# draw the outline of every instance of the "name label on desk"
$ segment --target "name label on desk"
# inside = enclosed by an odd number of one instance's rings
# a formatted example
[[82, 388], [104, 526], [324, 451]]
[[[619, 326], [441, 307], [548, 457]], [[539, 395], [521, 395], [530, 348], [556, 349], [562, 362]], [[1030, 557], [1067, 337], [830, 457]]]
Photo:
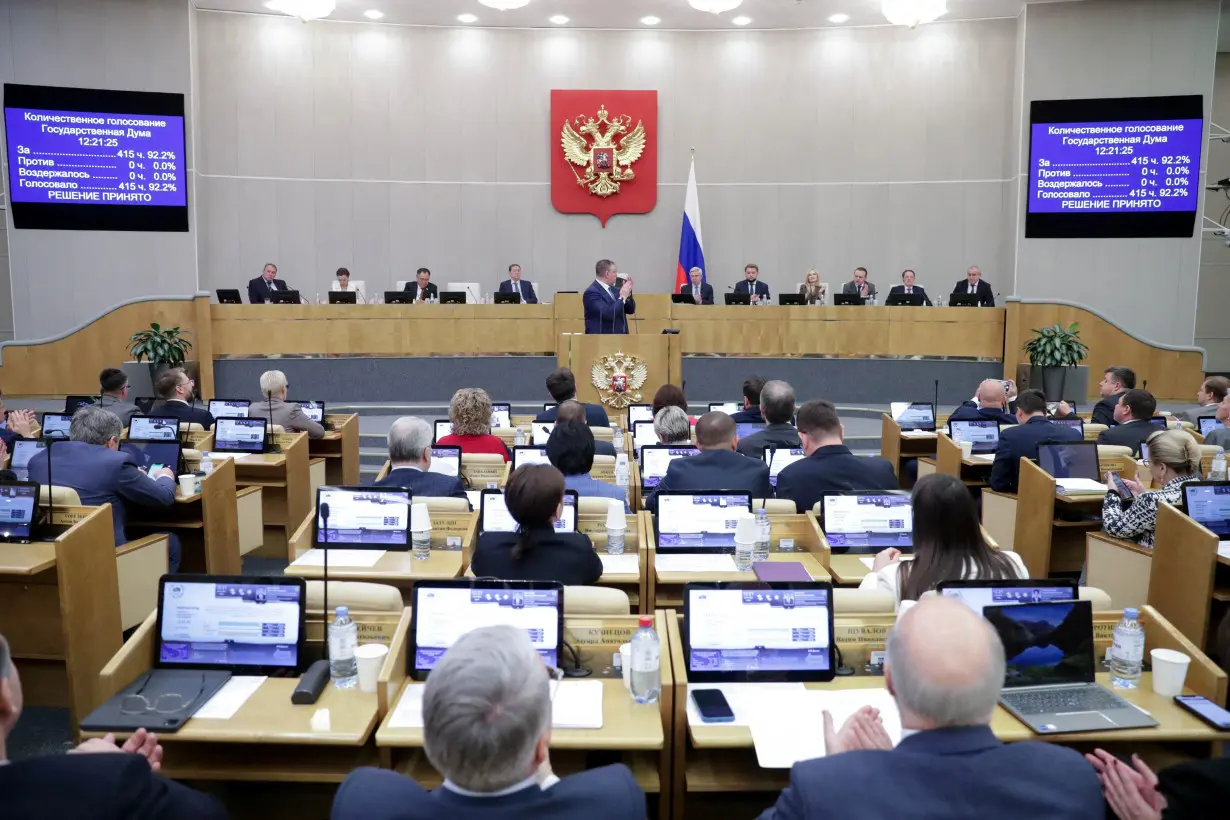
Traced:
[[51, 523], [55, 525], [72, 526], [84, 520], [96, 510], [92, 506], [91, 508], [76, 510], [69, 510], [57, 509], [51, 517]]
[[275, 446], [284, 451], [295, 443], [298, 437], [304, 434], [296, 433], [282, 433], [280, 434], [275, 434], [273, 438]]
[[489, 481], [500, 482], [504, 477], [507, 464], [479, 464], [477, 465], [463, 465], [462, 470], [472, 484], [479, 483], [485, 484]]
[[580, 625], [566, 627], [565, 631], [571, 643], [588, 646], [601, 645], [613, 645], [618, 646], [624, 643], [630, 642], [638, 627], [635, 623], [624, 626], [605, 626], [596, 624], [588, 627]]
[[891, 624], [845, 624], [837, 623], [834, 628], [835, 638], [839, 644], [848, 644], [869, 645], [885, 643]]
[[[391, 645], [399, 621], [376, 621], [355, 619], [359, 643], [377, 643], [387, 645]], [[314, 641], [325, 641], [325, 631], [324, 624], [318, 621], [309, 621], [306, 630], [308, 639]]]
[[[432, 524], [433, 532], [448, 537], [464, 537], [470, 530], [473, 522], [472, 518], [473, 514], [469, 514], [462, 517], [433, 517]], [[455, 547], [460, 547], [462, 542], [458, 542]], [[446, 545], [453, 546], [446, 541]]]

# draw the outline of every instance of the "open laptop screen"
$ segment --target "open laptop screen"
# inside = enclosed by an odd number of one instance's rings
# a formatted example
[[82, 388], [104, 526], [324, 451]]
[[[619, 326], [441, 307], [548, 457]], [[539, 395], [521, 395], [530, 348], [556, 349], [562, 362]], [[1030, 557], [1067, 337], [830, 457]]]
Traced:
[[745, 422], [736, 424], [736, 433], [739, 439], [743, 439], [755, 434], [765, 429], [767, 425], [764, 423]]
[[215, 442], [214, 449], [221, 452], [263, 453], [265, 445], [267, 419], [261, 418], [218, 418], [215, 424]]
[[1083, 437], [1084, 433], [1084, 423], [1082, 419], [1076, 418], [1066, 419], [1052, 419], [1051, 422], [1062, 426], [1070, 427], [1078, 431]]
[[1218, 536], [1220, 540], [1230, 540], [1230, 482], [1190, 482], [1183, 485], [1185, 510], [1188, 516]]
[[242, 400], [212, 399], [208, 403], [209, 414], [217, 418], [221, 417], [234, 418], [247, 418], [251, 401]]
[[443, 438], [452, 434], [452, 423], [447, 420], [438, 420], [434, 422], [434, 441], [437, 442]]
[[7, 541], [25, 541], [30, 539], [38, 497], [39, 485], [32, 483], [18, 483], [6, 482], [0, 484], [0, 538]]
[[16, 439], [13, 444], [10, 467], [19, 481], [27, 481], [29, 476], [28, 464], [31, 458], [46, 446], [45, 441], [38, 440]]
[[1072, 581], [1034, 580], [970, 581], [943, 581], [937, 587], [940, 594], [946, 597], [956, 598], [981, 615], [984, 607], [991, 605], [1009, 605], [1029, 603], [1044, 603], [1075, 600], [1078, 596], [1076, 583]]
[[[315, 546], [344, 548], [366, 548], [405, 551], [409, 546], [410, 494], [406, 489], [393, 488], [321, 486], [318, 490], [317, 514], [315, 518]], [[325, 526], [322, 507], [325, 503], [329, 506], [328, 530], [322, 533]], [[327, 541], [321, 535], [327, 535]]]
[[902, 430], [914, 430], [931, 431], [935, 430], [935, 413], [933, 404], [918, 402], [891, 402], [890, 407], [890, 414]]
[[773, 448], [764, 450], [764, 458], [770, 469], [770, 483], [776, 488], [778, 476], [783, 468], [807, 456], [802, 448]]
[[721, 412], [732, 415], [738, 412], [742, 409], [740, 404], [736, 402], [719, 402], [708, 404], [708, 412]]
[[539, 446], [545, 446], [555, 426], [555, 422], [533, 422], [531, 426], [532, 434], [532, 444]]
[[653, 421], [639, 421], [633, 424], [633, 440], [634, 452], [638, 454], [638, 460], [642, 447], [649, 445], [655, 445], [660, 443], [653, 425]]
[[1097, 447], [1096, 442], [1070, 442], [1066, 443], [1043, 443], [1038, 446], [1038, 466], [1056, 479], [1079, 478], [1100, 481]]
[[681, 493], [667, 492], [657, 496], [658, 509], [656, 518], [658, 551], [662, 553], [700, 548], [734, 549], [737, 520], [742, 513], [751, 511], [750, 493]]
[[677, 458], [694, 456], [700, 453], [698, 447], [687, 445], [680, 446], [670, 445], [653, 445], [643, 447], [641, 451], [641, 466], [642, 488], [647, 489], [656, 488], [668, 470], [670, 462]]
[[413, 592], [411, 643], [413, 672], [421, 675], [432, 670], [445, 653], [462, 635], [479, 627], [505, 625], [525, 629], [544, 664], [550, 667], [559, 667], [562, 636], [563, 591], [561, 585], [541, 582], [471, 582], [421, 581], [415, 585]]
[[1222, 429], [1225, 424], [1213, 416], [1202, 416], [1197, 419], [1199, 427], [1199, 433], [1206, 436], [1215, 429]]
[[325, 405], [323, 401], [311, 400], [305, 400], [296, 402], [301, 408], [306, 416], [313, 421], [319, 424], [323, 423], [325, 411]]
[[45, 413], [42, 418], [41, 423], [42, 432], [40, 436], [44, 439], [65, 439], [69, 438], [72, 416], [68, 414], [56, 413]]
[[494, 404], [493, 402], [490, 420], [490, 426], [493, 428], [508, 428], [512, 426], [511, 421], [511, 405], [507, 403]]
[[178, 472], [181, 449], [179, 441], [141, 441], [125, 440], [120, 443], [120, 450], [131, 455], [139, 468], [151, 476], [163, 468], [167, 468], [174, 472]]
[[950, 438], [957, 443], [968, 441], [972, 443], [972, 453], [994, 453], [998, 445], [999, 433], [999, 423], [995, 420], [977, 419], [979, 420], [959, 420], [949, 421], [948, 430]]
[[513, 470], [527, 464], [550, 464], [550, 462], [544, 446], [524, 445], [518, 445], [513, 448]]
[[1002, 606], [987, 606], [983, 611], [984, 616], [997, 631], [1004, 646], [1006, 659], [1005, 688], [1094, 682], [1094, 645], [1091, 601], [1072, 601], [1067, 602], [1021, 604]]
[[128, 439], [138, 441], [177, 441], [179, 434], [179, 420], [174, 417], [156, 417], [140, 415], [134, 415], [130, 418]]
[[628, 421], [629, 427], [639, 421], [653, 421], [652, 405], [646, 404], [633, 404], [628, 406]]
[[432, 459], [428, 472], [443, 474], [455, 477], [460, 476], [461, 452], [460, 446], [437, 446], [432, 447], [431, 451]]
[[[480, 532], [517, 532], [518, 524], [507, 508], [503, 491], [496, 489], [484, 489], [481, 496]], [[578, 492], [566, 489], [563, 500], [563, 516], [553, 522], [554, 532], [576, 532]]]
[[834, 548], [881, 550], [890, 547], [906, 550], [912, 549], [912, 512], [911, 499], [908, 494], [881, 493], [862, 493], [846, 495], [827, 495], [823, 497], [823, 530], [830, 546]]

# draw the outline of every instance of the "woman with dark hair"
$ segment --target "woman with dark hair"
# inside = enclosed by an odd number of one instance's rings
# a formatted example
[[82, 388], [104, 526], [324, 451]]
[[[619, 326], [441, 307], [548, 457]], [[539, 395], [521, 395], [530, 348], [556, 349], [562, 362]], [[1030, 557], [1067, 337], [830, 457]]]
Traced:
[[515, 532], [483, 532], [478, 539], [471, 563], [474, 574], [479, 577], [492, 577], [504, 580], [553, 581], [568, 585], [587, 585], [595, 583], [603, 573], [602, 563], [588, 536], [575, 532], [554, 532], [554, 522], [561, 517], [565, 487], [562, 472], [550, 465], [533, 464], [522, 466], [512, 473], [504, 492], [504, 500], [509, 513], [519, 526]]
[[1016, 552], [994, 550], [987, 543], [982, 533], [976, 507], [965, 484], [953, 475], [933, 474], [921, 479], [915, 484], [911, 499], [912, 507], [914, 555], [913, 560], [901, 561], [902, 551], [892, 548], [879, 552], [874, 559], [873, 571], [864, 578], [859, 588], [891, 592], [898, 603], [904, 600], [918, 600], [923, 593], [934, 590], [941, 581], [971, 579], [1001, 580], [1029, 578], [1029, 572]]
[[661, 409], [671, 406], [680, 407], [686, 414], [688, 410], [688, 405], [682, 389], [674, 384], [667, 383], [662, 385], [655, 394], [652, 403], [652, 413], [655, 418]]

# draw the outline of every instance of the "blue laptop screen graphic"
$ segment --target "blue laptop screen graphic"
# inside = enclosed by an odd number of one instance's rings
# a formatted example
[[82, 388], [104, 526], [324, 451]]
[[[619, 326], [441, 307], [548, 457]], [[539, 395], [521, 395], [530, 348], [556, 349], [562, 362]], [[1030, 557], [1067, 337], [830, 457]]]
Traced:
[[294, 585], [239, 584], [204, 582], [167, 581], [163, 590], [161, 647], [158, 660], [164, 664], [204, 664], [296, 667], [298, 663], [297, 650], [300, 621], [300, 586]]
[[312, 401], [300, 401], [298, 403], [306, 416], [317, 423], [323, 423], [324, 417], [324, 403], [321, 401]]
[[42, 432], [42, 438], [47, 439], [51, 438], [58, 439], [60, 438], [67, 439], [69, 435], [72, 416], [67, 414], [49, 413], [45, 413], [41, 422]]
[[[320, 487], [317, 519], [318, 541], [322, 546], [331, 543], [366, 546], [404, 546], [408, 541], [410, 510], [410, 496], [408, 492], [383, 490], [368, 492], [337, 487]], [[319, 511], [324, 504], [329, 504], [328, 528]]]
[[179, 428], [178, 420], [173, 417], [150, 417], [133, 415], [130, 420], [129, 438], [133, 440], [152, 441], [152, 440], [173, 441], [178, 440]]
[[693, 495], [662, 495], [658, 497], [658, 549], [665, 552], [673, 548], [702, 547], [734, 547], [737, 519], [745, 512], [749, 511], [747, 495], [697, 494]]
[[955, 420], [949, 422], [949, 432], [953, 441], [959, 443], [969, 441], [972, 445], [972, 452], [983, 454], [993, 453], [997, 449], [999, 437], [999, 427], [996, 420]]
[[780, 472], [787, 466], [805, 457], [805, 451], [801, 448], [780, 448], [772, 450], [765, 450], [764, 457], [769, 466], [770, 472], [770, 483], [776, 488]]
[[1098, 458], [1096, 443], [1051, 444], [1040, 444], [1038, 451], [1038, 461], [1039, 467], [1056, 479], [1083, 478], [1099, 481]]
[[765, 429], [767, 425], [764, 423], [741, 422], [736, 424], [736, 433], [739, 439], [746, 438], [759, 432]]
[[1084, 429], [1084, 423], [1082, 419], [1076, 418], [1071, 419], [1051, 419], [1052, 423], [1067, 427], [1070, 427], [1078, 431], [1083, 437]]
[[1224, 428], [1223, 422], [1214, 417], [1201, 417], [1198, 419], [1199, 427], [1199, 431], [1201, 435], [1206, 435], [1214, 430]]
[[1091, 610], [1087, 602], [1026, 604], [988, 609], [984, 614], [997, 631], [1005, 648], [1006, 666], [1005, 687], [1014, 687], [1089, 682], [1093, 681], [1093, 634]]
[[642, 486], [646, 489], [655, 489], [665, 476], [670, 464], [675, 458], [696, 456], [700, 452], [698, 448], [691, 446], [681, 446], [679, 447], [645, 447], [642, 451]]
[[36, 499], [37, 486], [28, 486], [0, 485], [0, 531], [6, 538], [17, 539], [26, 539], [30, 537]]
[[525, 629], [544, 664], [550, 667], [558, 667], [559, 631], [560, 589], [543, 590], [419, 587], [414, 590], [415, 604], [414, 667], [418, 670], [431, 670], [455, 642], [468, 631], [485, 626], [508, 625]]
[[889, 547], [912, 549], [912, 507], [909, 495], [893, 494], [862, 494], [843, 496], [825, 496], [823, 500], [824, 524], [823, 529], [830, 547], [839, 548], [877, 550]]
[[1230, 484], [1204, 484], [1195, 486], [1189, 485], [1184, 487], [1186, 509], [1189, 516], [1195, 521], [1217, 535], [1223, 540], [1230, 539]]
[[689, 593], [689, 672], [796, 671], [824, 671], [830, 667], [829, 591], [825, 589], [794, 590], [690, 589]]
[[966, 586], [946, 588], [940, 593], [946, 597], [956, 598], [981, 615], [985, 606], [992, 605], [997, 606], [1033, 603], [1044, 603], [1073, 600], [1072, 584], [1051, 585], [1040, 579], [1034, 586], [994, 586], [992, 582], [987, 582], [988, 586]]

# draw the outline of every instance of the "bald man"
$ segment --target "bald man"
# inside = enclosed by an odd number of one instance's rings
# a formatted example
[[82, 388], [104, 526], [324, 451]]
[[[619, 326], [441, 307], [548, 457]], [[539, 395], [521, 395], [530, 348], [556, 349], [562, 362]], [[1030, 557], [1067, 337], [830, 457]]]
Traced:
[[963, 404], [952, 413], [950, 420], [964, 421], [969, 420], [995, 420], [1006, 425], [1013, 425], [1018, 422], [1011, 412], [1011, 400], [1015, 398], [1016, 392], [1015, 383], [1009, 382], [1010, 388], [1006, 387], [1003, 381], [996, 379], [987, 379], [980, 384], [973, 400]]
[[854, 716], [835, 736], [826, 731], [827, 756], [794, 765], [789, 786], [760, 820], [783, 820], [823, 816], [840, 806], [861, 820], [910, 817], [952, 820], [1035, 820], [1100, 820], [1105, 814], [1096, 771], [1073, 750], [1041, 742], [1000, 743], [989, 727], [1004, 680], [1005, 662], [1003, 646], [990, 624], [963, 604], [949, 598], [928, 597], [902, 615], [888, 637], [885, 682], [898, 707], [904, 737], [895, 749], [884, 750], [884, 739], [865, 709]]
[[646, 500], [646, 509], [656, 510], [657, 492], [669, 490], [704, 491], [730, 490], [751, 492], [752, 499], [773, 497], [774, 490], [770, 482], [768, 465], [762, 460], [747, 457], [736, 452], [738, 441], [736, 423], [732, 417], [723, 412], [715, 411], [701, 415], [696, 424], [697, 445], [701, 452], [696, 456], [674, 459], [652, 496]]

